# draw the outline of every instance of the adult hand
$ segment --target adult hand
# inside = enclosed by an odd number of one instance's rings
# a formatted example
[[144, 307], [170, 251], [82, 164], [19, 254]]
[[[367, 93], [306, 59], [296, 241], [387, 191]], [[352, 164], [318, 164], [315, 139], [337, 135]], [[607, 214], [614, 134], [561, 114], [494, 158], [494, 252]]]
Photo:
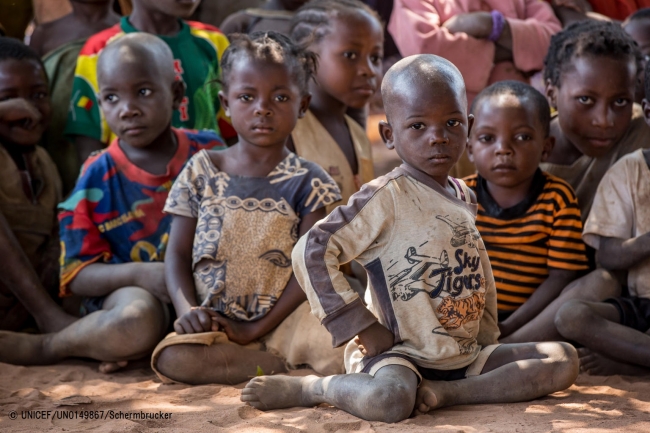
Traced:
[[5, 123], [24, 122], [20, 126], [25, 129], [31, 129], [39, 123], [41, 119], [41, 115], [35, 106], [23, 98], [14, 98], [0, 102], [0, 122]]
[[375, 323], [359, 333], [354, 342], [359, 346], [359, 349], [364, 356], [373, 357], [378, 355], [388, 350], [394, 346], [394, 334], [389, 330], [378, 322]]
[[247, 345], [261, 336], [258, 333], [257, 322], [246, 322], [236, 321], [225, 317], [219, 314], [216, 314], [213, 319], [217, 326], [219, 331], [225, 332], [229, 340], [241, 345]]
[[459, 14], [446, 21], [442, 26], [448, 30], [451, 34], [464, 33], [478, 39], [486, 39], [491, 35], [493, 24], [492, 15], [488, 12], [473, 12], [469, 13]]
[[174, 329], [177, 334], [186, 334], [216, 331], [218, 330], [218, 326], [214, 319], [218, 314], [211, 309], [203, 307], [193, 307], [190, 311], [180, 316], [174, 323]]
[[136, 285], [143, 288], [148, 291], [165, 304], [172, 302], [168, 293], [165, 278], [165, 272], [164, 263], [160, 262], [149, 262], [147, 263], [137, 263], [138, 267], [136, 275]]

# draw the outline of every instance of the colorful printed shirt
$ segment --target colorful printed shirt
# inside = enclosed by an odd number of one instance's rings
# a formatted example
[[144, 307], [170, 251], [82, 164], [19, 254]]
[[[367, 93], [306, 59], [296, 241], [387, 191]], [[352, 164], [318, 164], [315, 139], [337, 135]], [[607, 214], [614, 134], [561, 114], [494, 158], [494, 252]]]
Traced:
[[271, 309], [282, 293], [292, 274], [290, 256], [298, 237], [299, 223], [304, 216], [339, 200], [340, 192], [333, 180], [316, 164], [305, 160], [291, 153], [265, 177], [246, 177], [226, 174], [215, 167], [208, 153], [203, 151], [192, 158], [177, 180], [167, 200], [164, 211], [173, 214], [197, 219], [192, 261], [197, 301], [235, 320], [249, 321], [259, 319]]
[[[183, 80], [186, 85], [186, 94], [179, 109], [174, 112], [172, 123], [174, 127], [200, 130], [207, 129], [218, 131], [223, 138], [230, 138], [236, 135], [220, 104], [218, 97], [219, 86], [217, 81], [221, 56], [229, 44], [228, 39], [216, 28], [202, 23], [180, 21], [181, 29], [175, 36], [159, 36], [171, 49], [175, 59], [174, 66], [177, 80]], [[120, 23], [89, 38], [81, 50], [77, 63], [65, 134], [69, 136], [78, 135], [91, 137], [108, 144], [116, 137], [109, 128], [98, 105], [96, 97], [99, 91], [97, 79], [97, 64], [100, 53], [107, 44], [125, 34], [139, 32], [128, 22], [128, 17], [123, 17]]]
[[[347, 205], [338, 207], [325, 219], [318, 222], [297, 244], [292, 253], [295, 276], [308, 297], [312, 312], [331, 333], [334, 347], [343, 345], [360, 332], [378, 321], [394, 334], [394, 347], [383, 353], [407, 358], [420, 367], [447, 370], [465, 367], [477, 359], [482, 346], [496, 343], [499, 333], [497, 325], [496, 290], [488, 256], [481, 237], [474, 224], [477, 205], [471, 203], [470, 191], [461, 180], [448, 178], [456, 193], [454, 195], [428, 176], [405, 163], [390, 173], [373, 180], [352, 196]], [[368, 274], [367, 308], [340, 272], [340, 266], [353, 260], [361, 264]]]
[[61, 273], [60, 296], [70, 295], [68, 285], [84, 267], [95, 262], [112, 263], [163, 261], [171, 221], [171, 217], [163, 213], [163, 206], [174, 181], [192, 155], [200, 150], [218, 147], [223, 145], [216, 133], [208, 131], [199, 132], [174, 129], [178, 143], [177, 151], [168, 164], [166, 174], [154, 175], [141, 169], [130, 162], [116, 140], [106, 149], [90, 156], [84, 165], [75, 188], [67, 200], [59, 205], [59, 215], [61, 246]]
[[502, 209], [489, 194], [485, 180], [479, 175], [473, 175], [464, 179], [468, 186], [476, 192], [479, 206], [476, 225], [486, 246], [494, 274], [497, 291], [497, 306], [499, 311], [513, 311], [520, 307], [548, 277], [550, 268], [571, 271], [588, 271], [588, 264], [585, 245], [581, 239], [582, 225], [578, 201], [574, 192], [569, 184], [561, 179], [538, 170], [535, 175], [528, 196], [520, 203], [510, 208]]

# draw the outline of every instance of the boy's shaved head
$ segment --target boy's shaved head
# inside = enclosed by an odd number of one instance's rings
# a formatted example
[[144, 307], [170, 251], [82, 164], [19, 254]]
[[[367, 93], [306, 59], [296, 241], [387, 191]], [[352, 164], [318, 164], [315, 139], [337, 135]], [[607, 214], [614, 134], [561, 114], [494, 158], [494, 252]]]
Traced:
[[107, 74], [121, 74], [120, 64], [128, 63], [136, 63], [148, 66], [147, 70], [153, 76], [166, 82], [172, 83], [175, 78], [173, 53], [167, 44], [160, 38], [144, 32], [138, 32], [125, 35], [107, 45], [102, 51], [98, 59], [97, 72], [100, 88], [102, 80]]
[[444, 92], [451, 90], [461, 99], [466, 111], [467, 101], [465, 84], [459, 69], [449, 61], [439, 56], [431, 54], [422, 54], [407, 57], [399, 61], [388, 70], [382, 82], [381, 91], [383, 101], [388, 121], [390, 122], [391, 116], [404, 98], [409, 99], [421, 93], [426, 88], [436, 93], [437, 89]]

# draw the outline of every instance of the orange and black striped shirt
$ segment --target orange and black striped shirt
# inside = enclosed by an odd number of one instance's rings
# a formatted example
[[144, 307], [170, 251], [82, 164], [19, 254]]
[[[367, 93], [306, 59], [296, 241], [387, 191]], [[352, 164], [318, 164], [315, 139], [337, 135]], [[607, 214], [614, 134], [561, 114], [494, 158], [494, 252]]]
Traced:
[[479, 205], [476, 226], [485, 244], [492, 267], [497, 289], [497, 302], [499, 311], [513, 311], [523, 304], [548, 277], [549, 268], [576, 271], [588, 270], [588, 264], [585, 245], [581, 239], [582, 227], [581, 217], [576, 195], [570, 185], [563, 180], [538, 169], [536, 173], [527, 198], [513, 207], [506, 209], [501, 208], [490, 195], [487, 189], [486, 182], [480, 175], [473, 175], [464, 179], [468, 186], [476, 192]]

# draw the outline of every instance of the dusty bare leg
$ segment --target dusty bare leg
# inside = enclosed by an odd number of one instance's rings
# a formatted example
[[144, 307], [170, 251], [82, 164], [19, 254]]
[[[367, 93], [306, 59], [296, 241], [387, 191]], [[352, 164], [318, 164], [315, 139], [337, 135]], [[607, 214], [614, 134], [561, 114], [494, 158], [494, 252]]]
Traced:
[[545, 342], [543, 343], [534, 343], [502, 345], [493, 352], [480, 375], [460, 380], [447, 382], [439, 381], [423, 381], [418, 391], [416, 407], [421, 412], [427, 412], [432, 409], [448, 406], [467, 404], [505, 403], [531, 400], [570, 387], [578, 376], [578, 358], [575, 349], [567, 343]]
[[156, 367], [166, 376], [182, 383], [199, 384], [217, 383], [222, 384], [235, 384], [244, 382], [256, 376], [258, 365], [265, 374], [272, 374], [286, 372], [285, 362], [279, 357], [267, 352], [249, 349], [236, 344], [216, 344], [209, 346], [197, 344], [181, 344], [166, 347], [160, 354]]
[[137, 287], [127, 287], [115, 291], [106, 298], [103, 309], [79, 319], [71, 325], [56, 333], [37, 335], [7, 332], [0, 332], [0, 361], [20, 365], [51, 364], [69, 357], [84, 357], [113, 362], [141, 358], [150, 352], [161, 339], [166, 328], [165, 316], [162, 304], [155, 297], [145, 290]]
[[66, 313], [51, 297], [43, 287], [39, 278], [8, 225], [4, 216], [0, 213], [0, 255], [4, 262], [3, 270], [0, 274], [0, 280], [23, 305], [34, 318], [41, 332], [56, 332], [73, 323], [77, 318]]
[[550, 304], [535, 318], [510, 335], [500, 340], [501, 343], [518, 343], [542, 341], [554, 341], [565, 340], [557, 330], [554, 323], [556, 314], [563, 304], [570, 300], [577, 299], [596, 302], [620, 295], [621, 287], [617, 280], [608, 272], [602, 269], [598, 269], [569, 284], [562, 292], [559, 297]]
[[[576, 301], [571, 301], [560, 309], [556, 318], [557, 329], [566, 338], [581, 344], [599, 356], [587, 357], [584, 361], [590, 364], [589, 369], [604, 374], [612, 371], [604, 366], [606, 360], [616, 361], [620, 364], [625, 364], [640, 367], [650, 368], [650, 335], [620, 324], [620, 319], [618, 311], [614, 305], [607, 303]], [[627, 369], [632, 373], [626, 373], [619, 371], [612, 374], [637, 374], [643, 370], [635, 369]], [[595, 365], [599, 361], [603, 364], [599, 369]], [[611, 368], [612, 362], [608, 362]], [[588, 352], [584, 351], [585, 357]]]
[[253, 378], [242, 391], [241, 400], [260, 410], [268, 410], [300, 406], [307, 407], [327, 403], [363, 419], [371, 421], [397, 422], [407, 418], [413, 411], [418, 382], [416, 374], [407, 367], [394, 365], [381, 368], [374, 377], [368, 374], [353, 374], [330, 376], [322, 378], [315, 376], [299, 377], [277, 376], [266, 376]]

